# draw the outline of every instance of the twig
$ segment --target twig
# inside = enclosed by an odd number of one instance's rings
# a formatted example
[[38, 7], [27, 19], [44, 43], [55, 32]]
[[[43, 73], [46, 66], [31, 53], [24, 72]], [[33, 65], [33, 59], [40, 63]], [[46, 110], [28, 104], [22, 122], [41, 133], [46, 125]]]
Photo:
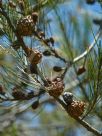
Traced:
[[[96, 135], [96, 136], [102, 136], [102, 133], [99, 132], [99, 131], [94, 128], [84, 120], [81, 120], [81, 118], [75, 118], [75, 117], [72, 117], [89, 131]], [[68, 110], [67, 109], [67, 105], [61, 99], [58, 98], [58, 99], [56, 99], [62, 106], [65, 110], [68, 113]], [[68, 114], [68, 115], [70, 115]]]
[[80, 55], [72, 60], [72, 62], [70, 62], [70, 65], [68, 65], [69, 63], [67, 65], [63, 74], [62, 73], [62, 78], [64, 78], [66, 74], [68, 69], [74, 64], [82, 59], [88, 55], [88, 54], [93, 48], [96, 44], [97, 41], [100, 37], [102, 33], [102, 30], [100, 29], [97, 34], [94, 38], [94, 40], [88, 48], [89, 49], [87, 49]]
[[35, 36], [48, 47], [49, 47], [52, 52], [52, 54], [53, 52], [55, 57], [60, 59], [61, 60], [66, 63], [67, 61], [59, 55], [58, 54], [46, 41], [38, 35], [37, 31], [33, 30]]
[[80, 119], [81, 118], [76, 118], [77, 121], [89, 131], [96, 135], [97, 136], [102, 136], [102, 133], [101, 133], [89, 124], [85, 121]]
[[73, 63], [76, 63], [77, 62], [86, 56], [92, 49], [95, 45], [97, 40], [98, 40], [102, 33], [101, 30], [101, 28], [95, 37], [94, 36], [94, 41], [92, 43], [85, 52], [78, 56], [79, 57], [74, 58]]

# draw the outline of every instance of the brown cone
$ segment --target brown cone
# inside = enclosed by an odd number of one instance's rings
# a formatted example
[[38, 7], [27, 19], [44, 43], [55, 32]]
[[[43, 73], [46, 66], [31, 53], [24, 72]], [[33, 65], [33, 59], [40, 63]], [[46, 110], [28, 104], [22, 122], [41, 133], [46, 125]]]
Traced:
[[16, 4], [12, 1], [10, 0], [9, 3], [8, 3], [11, 8], [16, 8]]
[[5, 95], [5, 93], [4, 89], [2, 85], [0, 85], [0, 93], [1, 95]]
[[33, 33], [33, 29], [34, 23], [32, 17], [29, 15], [23, 18], [18, 21], [16, 29], [19, 35], [24, 36], [31, 36]]
[[84, 66], [80, 66], [77, 72], [77, 75], [79, 75], [83, 74], [86, 70]]
[[78, 117], [82, 115], [84, 111], [85, 105], [85, 103], [81, 101], [76, 101], [72, 100], [74, 101], [69, 105], [68, 106], [68, 113], [73, 117]]
[[39, 63], [41, 61], [42, 55], [38, 50], [34, 50], [34, 48], [31, 52], [30, 57], [29, 55], [29, 60], [31, 63], [31, 65], [35, 65]]
[[13, 88], [12, 96], [16, 99], [19, 100], [25, 100], [26, 98], [26, 94], [20, 90], [19, 89], [17, 86]]
[[61, 95], [64, 89], [64, 85], [62, 80], [60, 79], [62, 78], [57, 78], [52, 81], [51, 82], [48, 87], [49, 87], [48, 91], [49, 89], [49, 94], [52, 96], [57, 98], [58, 97]]
[[32, 18], [35, 25], [36, 24], [38, 20], [38, 13], [37, 12], [33, 12], [32, 14]]

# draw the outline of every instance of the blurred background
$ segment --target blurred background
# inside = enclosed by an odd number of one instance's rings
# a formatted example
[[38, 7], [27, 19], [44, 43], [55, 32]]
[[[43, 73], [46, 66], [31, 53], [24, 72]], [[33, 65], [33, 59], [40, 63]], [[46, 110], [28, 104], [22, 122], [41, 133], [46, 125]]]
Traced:
[[[25, 3], [29, 3], [29, 11], [32, 7], [32, 9], [37, 7], [37, 11], [39, 12], [39, 21], [38, 25], [45, 33], [48, 37], [53, 37], [55, 42], [54, 48], [60, 56], [64, 58], [69, 62], [81, 54], [90, 46], [94, 39], [100, 27], [100, 23], [99, 23], [102, 19], [102, 8], [101, 1], [89, 2], [93, 0], [88, 0], [70, 0], [28, 0], [30, 1], [24, 0]], [[41, 96], [39, 102], [39, 106], [34, 108], [30, 105], [38, 99], [38, 98], [25, 101], [2, 101], [3, 96], [0, 93], [0, 136], [64, 136], [93, 136], [93, 134], [87, 130], [68, 115], [60, 105], [51, 97], [47, 94]], [[100, 57], [100, 49], [102, 52], [101, 37], [96, 43], [94, 49], [84, 58], [76, 63], [70, 68], [68, 70], [64, 79], [65, 87], [64, 91], [71, 92], [73, 93], [75, 99], [79, 100], [83, 100], [86, 104], [86, 109], [84, 115], [87, 113], [92, 103], [95, 102], [95, 106], [84, 119], [99, 131], [102, 131], [102, 82], [102, 74], [100, 76], [100, 80], [99, 87], [98, 91], [95, 89], [98, 83], [97, 74], [99, 63]], [[6, 97], [11, 97], [12, 89], [16, 83], [21, 84], [23, 79], [19, 79], [17, 75], [21, 75], [22, 71], [17, 67], [25, 68], [27, 63], [24, 53], [21, 48], [17, 52], [11, 49], [11, 45], [15, 38], [13, 34], [9, 29], [9, 28], [6, 24], [5, 17], [4, 19], [0, 13], [0, 44], [2, 47], [0, 45], [0, 85], [3, 85], [3, 88], [6, 92]], [[58, 71], [54, 70], [54, 65], [65, 69], [65, 63], [59, 59], [52, 56], [48, 56], [44, 55], [42, 61], [39, 65], [42, 72], [47, 77], [51, 79], [62, 74], [64, 69]], [[25, 35], [24, 40], [27, 46], [38, 49], [43, 52], [48, 47], [43, 46], [39, 40], [34, 37], [26, 37]], [[11, 20], [15, 24], [17, 18], [20, 18], [14, 10], [8, 6], [8, 1], [4, 0], [3, 2], [7, 12], [9, 7], [9, 15]], [[27, 92], [32, 91], [38, 92], [38, 91], [34, 84], [30, 85], [29, 81], [27, 81], [29, 85], [23, 86]], [[85, 72], [78, 75], [77, 72], [83, 64], [85, 67]], [[16, 0], [12, 1], [17, 4]], [[3, 28], [6, 31], [2, 32]], [[102, 66], [101, 68], [101, 73], [102, 73]], [[17, 10], [19, 11], [19, 7]], [[24, 74], [24, 78], [26, 78]]]

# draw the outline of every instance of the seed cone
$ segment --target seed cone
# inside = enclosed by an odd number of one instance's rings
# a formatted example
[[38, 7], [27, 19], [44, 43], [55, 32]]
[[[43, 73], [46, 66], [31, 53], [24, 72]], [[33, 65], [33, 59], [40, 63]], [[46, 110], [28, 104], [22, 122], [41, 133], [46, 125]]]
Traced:
[[35, 25], [36, 24], [38, 20], [38, 13], [37, 12], [33, 12], [32, 14], [32, 18]]
[[0, 85], [0, 93], [1, 95], [5, 95], [5, 93], [4, 89], [2, 85]]
[[32, 106], [32, 110], [33, 108], [34, 110], [38, 108], [39, 104], [39, 103], [38, 99], [37, 101], [33, 102]]
[[37, 64], [41, 61], [42, 55], [38, 50], [32, 50], [30, 56], [29, 57], [29, 61], [30, 61], [32, 66]]
[[63, 95], [63, 98], [67, 105], [70, 105], [73, 101], [73, 94], [69, 92], [65, 92]]
[[47, 50], [46, 49], [43, 53], [44, 56], [51, 56], [51, 52]]
[[59, 66], [54, 66], [53, 69], [55, 72], [60, 72], [64, 69]]
[[14, 87], [13, 90], [12, 95], [15, 99], [20, 100], [25, 100], [26, 98], [26, 94], [20, 90], [18, 89], [20, 88]]
[[95, 3], [95, 0], [86, 0], [86, 3], [91, 5]]
[[68, 106], [68, 113], [73, 117], [78, 117], [82, 115], [84, 111], [85, 105], [85, 103], [81, 101], [77, 101], [73, 100], [73, 102], [69, 105]]
[[40, 38], [45, 38], [45, 33], [42, 31], [41, 31], [37, 34], [39, 34]]
[[50, 82], [52, 83], [49, 82], [48, 90], [50, 95], [57, 98], [58, 97], [61, 95], [64, 89], [64, 84], [62, 80], [60, 79], [62, 78], [55, 78], [55, 79]]
[[54, 45], [54, 41], [53, 37], [50, 37], [50, 41], [52, 45]]
[[36, 65], [32, 65], [31, 63], [30, 68], [31, 75], [32, 74], [37, 74], [38, 76], [37, 67]]
[[102, 19], [100, 19], [96, 18], [98, 19], [93, 19], [93, 23], [96, 25], [102, 25]]
[[32, 90], [30, 93], [29, 91], [26, 95], [26, 99], [29, 100], [33, 98], [34, 96], [34, 92]]
[[34, 23], [32, 17], [29, 15], [23, 18], [18, 21], [16, 29], [19, 35], [24, 36], [31, 36], [33, 33], [33, 29]]
[[77, 75], [79, 75], [83, 74], [86, 70], [84, 66], [80, 66], [77, 72]]
[[31, 64], [31, 68], [32, 67], [37, 64], [41, 61], [42, 56], [41, 52], [35, 49], [32, 49], [26, 46], [24, 46], [23, 49], [25, 52]]

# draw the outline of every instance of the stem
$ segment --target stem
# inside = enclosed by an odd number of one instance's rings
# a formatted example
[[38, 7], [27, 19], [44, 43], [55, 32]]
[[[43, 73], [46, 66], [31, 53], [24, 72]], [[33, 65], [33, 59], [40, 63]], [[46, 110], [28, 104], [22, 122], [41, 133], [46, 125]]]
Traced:
[[53, 52], [55, 57], [60, 59], [61, 60], [66, 63], [67, 61], [58, 54], [55, 50], [56, 49], [54, 49], [42, 38], [41, 38], [37, 32], [38, 31], [33, 30], [35, 36], [48, 47], [52, 52], [52, 54]]

